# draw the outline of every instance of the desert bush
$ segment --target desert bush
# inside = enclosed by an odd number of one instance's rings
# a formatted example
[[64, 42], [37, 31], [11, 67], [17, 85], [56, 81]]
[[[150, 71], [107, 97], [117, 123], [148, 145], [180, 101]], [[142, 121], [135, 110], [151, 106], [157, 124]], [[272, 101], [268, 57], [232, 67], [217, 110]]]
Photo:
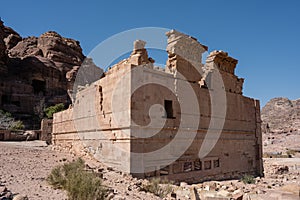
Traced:
[[63, 111], [65, 108], [64, 109], [64, 104], [62, 103], [58, 103], [60, 104], [56, 104], [56, 105], [45, 108], [45, 109], [44, 111], [48, 119], [49, 117], [49, 119], [53, 118], [53, 114], [57, 112]]
[[22, 121], [18, 120], [16, 122], [11, 113], [0, 110], [0, 129], [6, 129], [15, 131], [16, 130], [21, 130], [25, 128], [25, 127]]
[[102, 180], [94, 173], [85, 171], [84, 168], [85, 165], [83, 160], [79, 158], [78, 160], [53, 168], [47, 179], [48, 183], [57, 189], [63, 189], [67, 191], [68, 197], [71, 200], [83, 200], [81, 199], [90, 200], [100, 200], [104, 199], [107, 193], [107, 189], [102, 185]]
[[255, 183], [255, 179], [254, 176], [250, 175], [244, 175], [241, 180], [243, 183], [248, 184], [254, 184]]
[[11, 115], [11, 113], [6, 112], [2, 110], [0, 110], [0, 129], [9, 129], [14, 121], [14, 120]]
[[14, 131], [17, 130], [23, 130], [25, 127], [22, 121], [18, 120], [19, 121], [14, 121], [9, 129]]
[[165, 181], [167, 180], [162, 180], [159, 178], [154, 178], [150, 180], [149, 183], [145, 184], [142, 185], [141, 188], [142, 191], [149, 192], [154, 194], [162, 198], [166, 197], [168, 194], [172, 192], [171, 182]]

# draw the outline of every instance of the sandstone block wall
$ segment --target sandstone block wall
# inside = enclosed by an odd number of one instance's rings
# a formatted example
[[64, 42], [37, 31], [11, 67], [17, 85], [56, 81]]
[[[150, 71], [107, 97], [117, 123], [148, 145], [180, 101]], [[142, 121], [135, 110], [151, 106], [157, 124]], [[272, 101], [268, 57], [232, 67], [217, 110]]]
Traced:
[[[161, 176], [177, 181], [196, 182], [211, 179], [222, 179], [240, 177], [244, 174], [263, 175], [262, 161], [260, 108], [259, 101], [242, 95], [243, 79], [237, 77], [234, 72], [237, 61], [222, 51], [215, 51], [211, 53], [206, 61], [207, 65], [202, 64], [201, 55], [207, 48], [195, 39], [174, 31], [167, 33], [169, 43], [167, 49], [169, 56], [165, 70], [158, 70], [153, 65], [153, 59], [149, 58], [143, 42], [137, 41], [130, 57], [118, 63], [105, 73], [105, 76], [77, 93], [72, 108], [62, 112], [54, 114], [53, 127], [53, 144], [80, 153], [88, 152], [106, 164], [141, 177]], [[222, 90], [225, 96], [225, 116], [212, 115], [212, 74], [218, 71], [224, 86]], [[211, 120], [223, 118], [224, 122], [220, 136], [210, 152], [203, 157], [199, 157], [199, 152], [208, 134], [214, 134], [220, 130], [211, 130]], [[142, 156], [155, 151], [161, 152], [155, 156]], [[194, 50], [185, 52], [191, 45]], [[140, 168], [146, 172], [142, 173], [137, 172]], [[187, 147], [181, 145], [189, 142]], [[176, 139], [177, 143], [172, 143]]]
[[41, 122], [41, 134], [39, 139], [45, 141], [50, 144], [52, 140], [52, 134], [53, 120], [51, 119], [43, 119]]

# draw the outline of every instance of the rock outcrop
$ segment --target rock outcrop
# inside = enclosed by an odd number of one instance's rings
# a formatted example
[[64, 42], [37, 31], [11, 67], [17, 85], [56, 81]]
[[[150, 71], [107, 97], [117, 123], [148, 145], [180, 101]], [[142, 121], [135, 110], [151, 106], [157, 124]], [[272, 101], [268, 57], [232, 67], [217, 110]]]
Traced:
[[[85, 58], [82, 52], [79, 41], [63, 37], [54, 31], [49, 31], [38, 37], [31, 37], [23, 38], [15, 31], [11, 28], [4, 26], [0, 19], [0, 109], [10, 112], [18, 119], [23, 120], [27, 128], [39, 128], [40, 120], [43, 116], [43, 111], [45, 107], [59, 103], [63, 103], [67, 106], [71, 101], [67, 92], [68, 88], [71, 88], [75, 79], [70, 83], [69, 77], [66, 77], [67, 72], [75, 69], [79, 69]], [[89, 60], [94, 67], [96, 65]]]
[[56, 68], [62, 71], [67, 71], [71, 70], [74, 66], [78, 65], [80, 66], [84, 58], [79, 42], [72, 39], [62, 37], [57, 33], [53, 31], [49, 31], [38, 37], [31, 37], [25, 38], [21, 41], [16, 44], [13, 48], [8, 48], [12, 46], [12, 45], [6, 47], [10, 50], [8, 53], [10, 57], [24, 58], [30, 56], [40, 56], [48, 59], [55, 63]]
[[11, 28], [9, 27], [3, 26], [4, 35], [5, 35], [4, 41], [7, 49], [11, 49], [12, 48], [16, 45], [18, 44], [18, 42], [22, 40], [22, 37], [15, 31]]
[[38, 48], [37, 47], [37, 42], [38, 38], [36, 37], [27, 37], [29, 38], [25, 38], [13, 47], [14, 48], [9, 49], [9, 51], [8, 53], [10, 57], [15, 58], [24, 58], [28, 56], [42, 56], [42, 51]]
[[0, 74], [3, 74], [7, 72], [7, 68], [6, 63], [7, 62], [6, 47], [4, 41], [5, 36], [5, 32], [3, 31], [4, 27], [3, 23], [0, 19]]
[[264, 132], [283, 133], [291, 132], [296, 131], [300, 131], [300, 99], [296, 100], [290, 100], [287, 98], [280, 97], [278, 98], [274, 98], [269, 101], [262, 109], [261, 116], [263, 123], [262, 122], [263, 126], [262, 129]]

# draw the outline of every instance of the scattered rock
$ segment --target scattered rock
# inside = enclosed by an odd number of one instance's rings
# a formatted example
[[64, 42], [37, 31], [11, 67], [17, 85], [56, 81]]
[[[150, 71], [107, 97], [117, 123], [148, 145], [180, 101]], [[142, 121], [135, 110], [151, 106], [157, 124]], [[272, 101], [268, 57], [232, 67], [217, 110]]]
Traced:
[[239, 193], [237, 194], [233, 194], [231, 198], [233, 200], [243, 200], [243, 194]]
[[4, 186], [0, 186], [0, 200], [28, 200], [28, 197], [27, 196], [23, 196], [19, 194], [14, 195], [13, 193]]
[[276, 169], [275, 170], [275, 174], [284, 174], [289, 172], [289, 167], [287, 166], [282, 166]]
[[219, 190], [217, 194], [223, 197], [228, 197], [230, 194], [231, 193], [225, 190], [220, 190], [220, 192]]
[[28, 200], [28, 197], [27, 196], [23, 196], [18, 194], [19, 195], [17, 195], [12, 199], [15, 200]]
[[184, 188], [187, 187], [188, 184], [185, 182], [180, 182], [180, 187]]

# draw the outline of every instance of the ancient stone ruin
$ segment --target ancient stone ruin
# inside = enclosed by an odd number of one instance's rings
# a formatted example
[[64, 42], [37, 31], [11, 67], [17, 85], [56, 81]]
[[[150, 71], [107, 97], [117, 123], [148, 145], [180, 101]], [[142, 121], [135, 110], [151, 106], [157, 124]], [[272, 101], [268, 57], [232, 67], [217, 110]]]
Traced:
[[195, 182], [214, 179], [238, 178], [245, 174], [263, 175], [262, 158], [260, 106], [258, 100], [243, 96], [242, 89], [244, 80], [236, 76], [234, 71], [238, 61], [222, 51], [212, 51], [207, 58], [205, 65], [202, 61], [202, 53], [206, 51], [207, 47], [201, 44], [194, 38], [173, 30], [166, 34], [168, 38], [168, 58], [165, 70], [155, 66], [154, 59], [148, 57], [144, 41], [136, 41], [130, 57], [118, 63], [112, 67], [101, 77], [93, 83], [82, 88], [75, 94], [72, 107], [54, 115], [52, 141], [57, 147], [66, 148], [77, 154], [90, 153], [102, 162], [116, 169], [127, 172], [139, 177], [149, 177], [158, 176], [177, 181]]

